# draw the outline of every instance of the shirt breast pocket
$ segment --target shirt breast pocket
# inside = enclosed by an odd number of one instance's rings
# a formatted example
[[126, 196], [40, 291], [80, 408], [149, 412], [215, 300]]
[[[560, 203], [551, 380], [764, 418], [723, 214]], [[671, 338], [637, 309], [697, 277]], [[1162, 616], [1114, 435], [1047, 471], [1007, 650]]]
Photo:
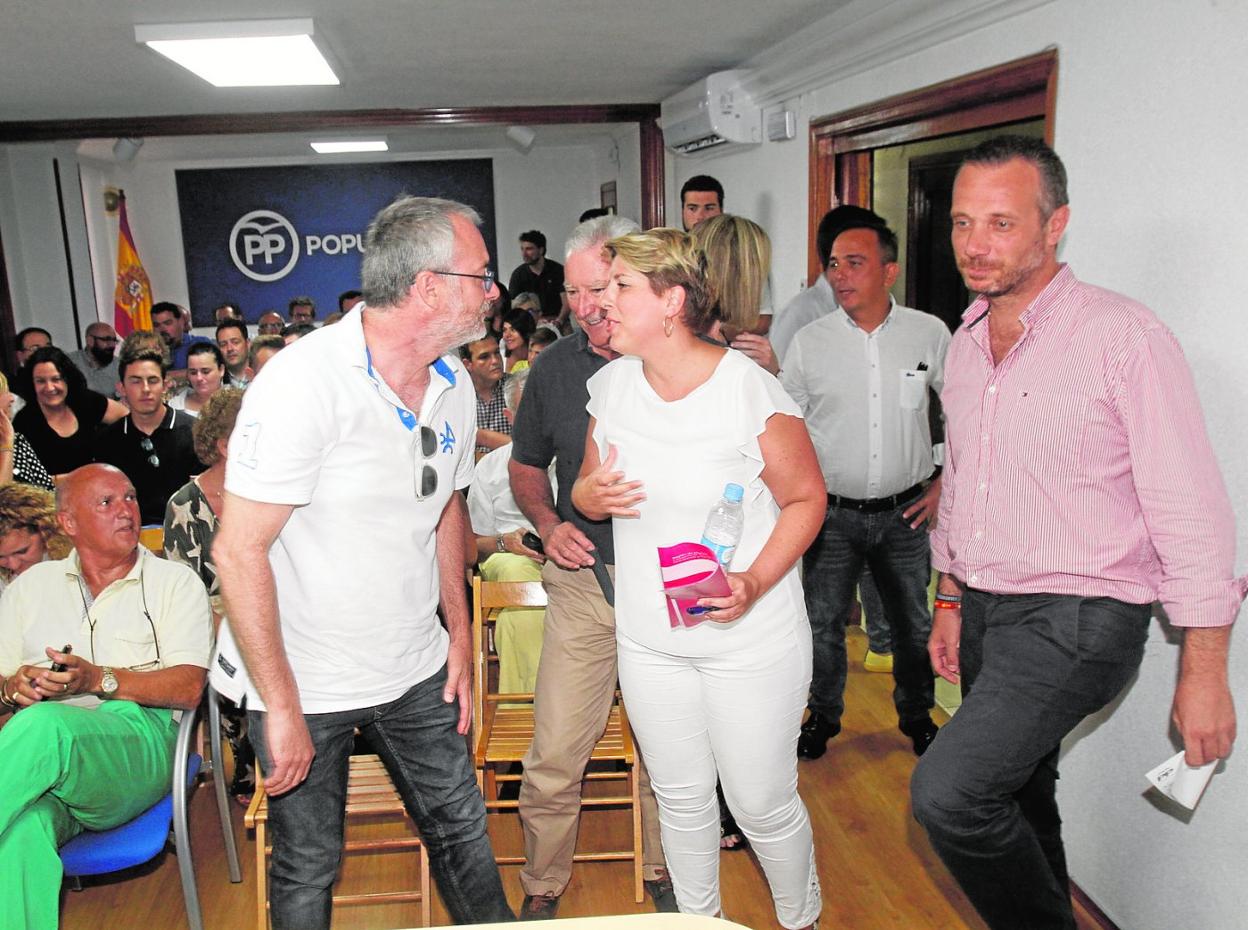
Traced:
[[1020, 393], [1013, 406], [1008, 429], [1006, 454], [1029, 472], [1039, 477], [1053, 479], [1079, 472], [1083, 467], [1083, 442], [1089, 418], [1089, 398], [1078, 394], [1029, 391]]
[[926, 371], [915, 369], [899, 371], [899, 402], [901, 409], [910, 410], [917, 410], [923, 408], [928, 388]]
[[159, 669], [161, 665], [159, 658], [159, 644], [152, 627], [143, 620], [143, 625], [146, 629], [129, 629], [116, 633], [117, 647], [126, 656], [124, 667], [137, 671], [147, 671]]

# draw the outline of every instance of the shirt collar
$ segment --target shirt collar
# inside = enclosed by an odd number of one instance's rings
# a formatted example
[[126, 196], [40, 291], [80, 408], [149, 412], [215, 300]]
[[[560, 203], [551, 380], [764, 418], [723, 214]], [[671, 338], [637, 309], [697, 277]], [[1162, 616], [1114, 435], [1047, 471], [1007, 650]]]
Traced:
[[[365, 304], [361, 302], [332, 327], [334, 337], [340, 335], [338, 331], [342, 327], [341, 337], [337, 341], [337, 347], [344, 355], [350, 365], [361, 370], [375, 386], [382, 398], [394, 407], [397, 416], [402, 425], [410, 431], [419, 423], [419, 419], [412, 411], [408, 410], [390, 388], [373, 369], [371, 355], [364, 337], [362, 323]], [[426, 411], [432, 412], [434, 401], [457, 384], [459, 376], [465, 373], [461, 364], [455, 356], [448, 354], [434, 360], [429, 366], [431, 375], [429, 386], [425, 393], [424, 406]]]
[[[154, 557], [142, 544], [137, 544], [137, 557], [134, 564], [126, 575], [112, 583], [137, 581], [141, 576], [144, 564], [147, 559]], [[66, 576], [85, 580], [79, 554], [75, 547], [64, 560]]]
[[[1023, 312], [1019, 318], [1025, 330], [1030, 330], [1047, 320], [1078, 281], [1067, 263], [1060, 263], [1057, 272], [1054, 276]], [[967, 329], [974, 327], [986, 317], [989, 309], [988, 297], [979, 296], [967, 309], [961, 317]]]
[[[171, 428], [176, 419], [176, 410], [166, 404], [166, 411], [161, 421], [151, 435], [155, 435], [155, 433], [165, 429]], [[124, 418], [123, 429], [123, 434], [128, 434], [128, 428], [132, 420], [132, 415], [128, 415]], [[136, 434], [141, 435], [146, 435], [136, 425]]]
[[893, 311], [896, 306], [895, 300], [890, 293], [889, 300], [889, 311], [883, 322], [870, 333], [865, 333], [849, 315], [838, 305], [836, 311], [845, 326], [853, 331], [862, 332], [866, 336], [871, 336], [881, 332], [887, 328], [894, 317]]

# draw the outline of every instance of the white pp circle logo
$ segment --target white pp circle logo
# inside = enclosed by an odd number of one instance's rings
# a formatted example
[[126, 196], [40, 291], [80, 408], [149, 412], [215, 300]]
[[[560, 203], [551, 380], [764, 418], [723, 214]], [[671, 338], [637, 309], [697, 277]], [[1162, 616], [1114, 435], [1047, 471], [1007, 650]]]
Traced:
[[[291, 271], [299, 258], [299, 237], [293, 225], [284, 217], [273, 211], [261, 209], [249, 212], [237, 221], [230, 234], [230, 255], [238, 270], [255, 281], [268, 282], [279, 280]], [[277, 267], [283, 258], [288, 255], [284, 265]]]

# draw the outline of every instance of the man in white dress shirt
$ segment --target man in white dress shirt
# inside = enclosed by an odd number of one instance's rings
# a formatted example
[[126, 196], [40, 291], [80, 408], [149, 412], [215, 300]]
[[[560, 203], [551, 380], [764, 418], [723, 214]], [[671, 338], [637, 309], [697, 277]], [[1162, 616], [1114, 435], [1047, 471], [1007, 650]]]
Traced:
[[916, 755], [924, 752], [937, 731], [929, 715], [934, 702], [934, 679], [925, 648], [931, 624], [926, 595], [930, 579], [930, 549], [926, 527], [938, 508], [940, 482], [935, 466], [928, 414], [929, 395], [943, 385], [943, 362], [951, 336], [939, 318], [894, 304], [889, 291], [898, 274], [896, 237], [888, 227], [864, 218], [841, 228], [829, 250], [825, 275], [839, 308], [799, 330], [782, 361], [781, 382], [803, 410], [823, 471], [828, 493], [828, 510], [821, 533], [804, 556], [805, 592], [814, 641], [814, 670], [807, 719], [799, 739], [798, 756], [815, 760], [825, 753], [827, 740], [840, 731], [847, 667], [845, 627], [864, 563], [876, 581], [893, 639], [895, 700], [902, 732], [911, 738]]
[[872, 211], [853, 205], [841, 205], [827, 212], [821, 219], [816, 232], [816, 249], [822, 272], [815, 282], [795, 296], [773, 319], [768, 335], [777, 362], [783, 359], [795, 335], [808, 324], [834, 312], [837, 306], [828, 269], [829, 256], [836, 236], [851, 223], [885, 225], [884, 220]]

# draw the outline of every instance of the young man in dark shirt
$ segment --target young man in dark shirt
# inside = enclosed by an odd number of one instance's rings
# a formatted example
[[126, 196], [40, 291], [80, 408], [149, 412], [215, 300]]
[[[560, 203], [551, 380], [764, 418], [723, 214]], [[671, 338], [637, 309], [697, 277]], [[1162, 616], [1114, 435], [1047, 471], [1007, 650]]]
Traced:
[[95, 460], [115, 466], [125, 473], [137, 491], [143, 525], [163, 524], [167, 500], [195, 474], [206, 469], [194, 452], [191, 416], [165, 406], [163, 399], [168, 365], [160, 352], [126, 338], [119, 362], [120, 392], [131, 413], [105, 429], [97, 438]]
[[524, 262], [512, 272], [507, 290], [513, 295], [529, 292], [536, 293], [540, 299], [543, 311], [553, 317], [557, 316], [560, 322], [566, 319], [568, 305], [564, 292], [565, 274], [563, 265], [546, 257], [547, 240], [543, 233], [535, 229], [520, 234], [519, 240]]

